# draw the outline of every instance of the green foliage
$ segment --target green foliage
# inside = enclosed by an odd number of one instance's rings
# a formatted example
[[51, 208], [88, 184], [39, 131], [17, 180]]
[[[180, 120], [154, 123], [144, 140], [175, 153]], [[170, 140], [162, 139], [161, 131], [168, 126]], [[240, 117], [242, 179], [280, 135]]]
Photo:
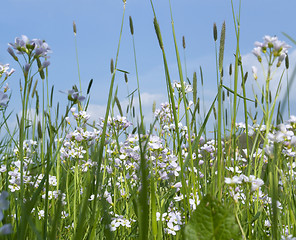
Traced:
[[193, 213], [188, 223], [185, 227], [185, 240], [214, 240], [239, 239], [239, 227], [236, 221], [234, 212], [231, 206], [224, 205], [220, 202], [214, 199], [210, 195], [206, 195], [201, 201], [200, 204]]

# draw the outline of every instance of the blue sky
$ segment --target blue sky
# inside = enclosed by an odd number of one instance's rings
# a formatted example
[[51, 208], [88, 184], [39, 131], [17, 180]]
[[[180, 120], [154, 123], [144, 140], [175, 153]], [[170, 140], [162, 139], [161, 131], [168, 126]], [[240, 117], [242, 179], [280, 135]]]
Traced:
[[[106, 103], [110, 80], [110, 59], [115, 58], [123, 9], [123, 4], [121, 0], [111, 0], [107, 1], [91, 0], [8, 0], [1, 2], [1, 13], [0, 62], [9, 64], [18, 71], [8, 80], [12, 91], [13, 97], [17, 98], [20, 74], [18, 67], [6, 51], [8, 42], [13, 42], [15, 37], [26, 35], [30, 38], [40, 38], [46, 40], [52, 49], [49, 70], [49, 83], [55, 85], [55, 99], [61, 101], [66, 101], [66, 96], [57, 91], [70, 89], [73, 84], [78, 84], [78, 75], [75, 51], [75, 42], [72, 27], [73, 19], [77, 25], [77, 40], [79, 61], [83, 90], [86, 91], [89, 80], [94, 79], [91, 102], [91, 112], [96, 115], [100, 115], [103, 111]], [[233, 55], [235, 51], [235, 37], [230, 0], [187, 0], [179, 1], [171, 0], [175, 27], [179, 46], [181, 51], [182, 35], [186, 37], [186, 58], [188, 75], [191, 80], [194, 71], [198, 71], [201, 65], [203, 69], [205, 85], [204, 89], [207, 102], [211, 101], [215, 94], [216, 85], [215, 70], [215, 47], [212, 35], [213, 22], [217, 22], [219, 32], [224, 19], [226, 23], [225, 67], [234, 60]], [[133, 91], [136, 87], [135, 71], [131, 36], [129, 30], [128, 17], [132, 16], [134, 24], [136, 49], [141, 90], [145, 97], [145, 111], [151, 112], [153, 98], [157, 101], [158, 106], [166, 97], [166, 92], [162, 58], [153, 26], [153, 14], [149, 0], [127, 0], [124, 26], [121, 46], [119, 56], [118, 68], [123, 69], [130, 72], [129, 81], [129, 92]], [[241, 19], [241, 54], [248, 59], [248, 69], [257, 60], [250, 55], [256, 41], [261, 41], [264, 35], [277, 35], [282, 40], [293, 46], [282, 34], [284, 31], [296, 39], [296, 33], [294, 17], [296, 6], [296, 1], [290, 0], [242, 0]], [[175, 54], [173, 44], [168, 0], [153, 1], [160, 26], [169, 63], [172, 79], [178, 79]], [[123, 76], [120, 72], [115, 79], [120, 91], [120, 99], [124, 104], [127, 91]], [[291, 58], [291, 67], [295, 66], [294, 58]], [[234, 0], [236, 11], [239, 1]], [[17, 110], [17, 106], [11, 103], [11, 107]], [[290, 52], [294, 51], [293, 47]]]

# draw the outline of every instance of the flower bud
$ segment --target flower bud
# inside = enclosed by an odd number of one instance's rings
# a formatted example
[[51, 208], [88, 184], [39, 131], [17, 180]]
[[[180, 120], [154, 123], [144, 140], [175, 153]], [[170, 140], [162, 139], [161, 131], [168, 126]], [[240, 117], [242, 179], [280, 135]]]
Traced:
[[7, 50], [9, 54], [13, 57], [15, 61], [18, 61], [18, 59], [13, 50], [11, 47], [7, 47], [9, 48]]
[[44, 61], [42, 64], [42, 68], [46, 68], [50, 65], [50, 61]]
[[258, 76], [257, 78], [257, 68], [254, 66], [252, 66], [252, 70], [254, 79], [257, 80]]
[[29, 74], [28, 73], [30, 69], [30, 64], [26, 63], [28, 64], [25, 64], [24, 69], [25, 74]]

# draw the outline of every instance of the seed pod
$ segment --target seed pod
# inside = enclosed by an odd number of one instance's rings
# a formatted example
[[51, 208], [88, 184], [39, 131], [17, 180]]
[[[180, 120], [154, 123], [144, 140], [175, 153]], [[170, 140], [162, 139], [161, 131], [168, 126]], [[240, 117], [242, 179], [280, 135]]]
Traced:
[[37, 60], [37, 64], [39, 70], [40, 69], [42, 68], [42, 64], [41, 63], [40, 58], [35, 59]]
[[134, 35], [134, 31], [132, 18], [133, 17], [129, 16], [129, 20], [130, 30], [131, 34]]
[[289, 69], [289, 59], [288, 54], [286, 54], [285, 61], [285, 65], [286, 69]]
[[272, 97], [270, 89], [269, 91], [269, 101], [271, 104], [272, 101]]
[[232, 64], [230, 64], [229, 67], [229, 74], [231, 77], [232, 73]]
[[135, 118], [135, 107], [133, 105], [133, 118]]
[[186, 48], [185, 37], [183, 35], [182, 40], [183, 48], [185, 49]]
[[258, 98], [256, 93], [255, 102], [255, 108], [257, 108], [258, 104]]
[[223, 89], [222, 94], [222, 100], [224, 103], [225, 99], [225, 91]]
[[200, 114], [200, 98], [198, 98], [197, 102], [197, 106], [198, 114]]
[[73, 21], [73, 30], [75, 37], [77, 33], [76, 25], [75, 21]]
[[216, 23], [214, 23], [213, 28], [213, 34], [214, 40], [216, 43], [217, 39], [217, 28]]
[[111, 74], [113, 74], [114, 70], [114, 63], [112, 58], [111, 57], [110, 68]]
[[39, 73], [42, 80], [44, 80], [45, 79], [45, 75], [43, 70], [42, 69]]

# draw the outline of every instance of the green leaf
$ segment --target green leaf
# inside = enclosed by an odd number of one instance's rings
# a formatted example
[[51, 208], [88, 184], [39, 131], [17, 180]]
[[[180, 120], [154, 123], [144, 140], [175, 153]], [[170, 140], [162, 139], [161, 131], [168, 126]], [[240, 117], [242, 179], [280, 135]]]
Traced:
[[[252, 102], [256, 102], [255, 101], [248, 98], [246, 98], [238, 94], [237, 95], [237, 96], [243, 99], [245, 99]], [[223, 87], [230, 92], [234, 94], [234, 91], [226, 86], [222, 84]]]
[[240, 239], [239, 232], [239, 227], [236, 221], [235, 216], [231, 208], [223, 205], [212, 197], [208, 195], [201, 200], [200, 204], [197, 208], [193, 213], [188, 223], [185, 227], [185, 240], [207, 240], [214, 239], [212, 240], [236, 239]]

